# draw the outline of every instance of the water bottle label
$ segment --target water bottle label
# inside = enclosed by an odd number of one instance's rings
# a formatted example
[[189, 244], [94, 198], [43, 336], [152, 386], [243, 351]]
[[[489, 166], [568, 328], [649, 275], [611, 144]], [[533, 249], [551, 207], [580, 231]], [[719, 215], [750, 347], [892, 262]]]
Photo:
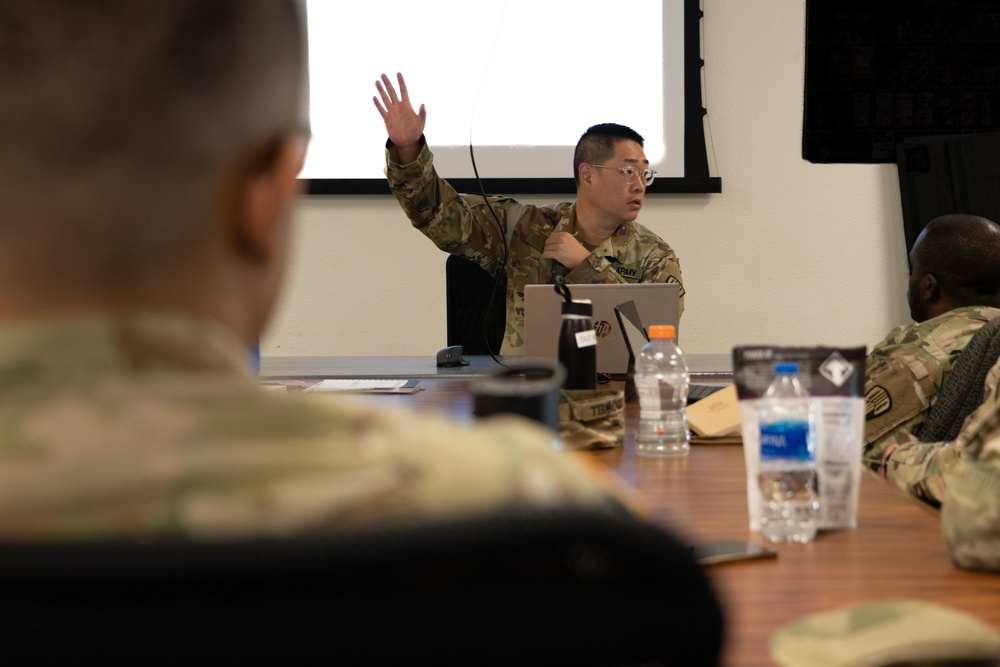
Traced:
[[597, 340], [595, 330], [591, 329], [586, 331], [578, 332], [575, 335], [578, 348], [596, 346]]
[[761, 424], [761, 460], [774, 459], [793, 459], [805, 461], [812, 460], [813, 456], [809, 449], [809, 424], [805, 421], [781, 421]]

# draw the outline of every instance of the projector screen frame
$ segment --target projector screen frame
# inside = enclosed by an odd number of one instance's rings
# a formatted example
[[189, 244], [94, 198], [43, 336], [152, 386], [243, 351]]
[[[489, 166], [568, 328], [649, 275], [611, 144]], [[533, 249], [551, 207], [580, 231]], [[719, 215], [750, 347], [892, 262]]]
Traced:
[[[701, 21], [704, 13], [700, 6], [701, 0], [684, 0], [684, 61], [683, 65], [684, 117], [684, 177], [657, 177], [653, 184], [647, 188], [647, 193], [721, 193], [721, 177], [711, 175], [708, 162], [708, 147], [705, 134], [705, 122], [707, 110], [703, 102], [702, 81], [703, 60], [701, 56]], [[482, 184], [487, 193], [522, 194], [574, 194], [576, 190], [574, 178], [496, 178], [483, 175]], [[308, 180], [305, 190], [307, 195], [358, 195], [391, 194], [385, 178], [313, 178]], [[447, 178], [448, 182], [459, 192], [480, 192], [480, 183], [474, 178]], [[567, 164], [567, 172], [571, 172], [571, 165]]]

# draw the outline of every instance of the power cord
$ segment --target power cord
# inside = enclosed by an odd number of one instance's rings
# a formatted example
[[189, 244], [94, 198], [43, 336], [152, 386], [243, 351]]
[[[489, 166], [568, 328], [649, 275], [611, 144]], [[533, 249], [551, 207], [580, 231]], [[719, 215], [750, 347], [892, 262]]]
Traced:
[[[492, 349], [489, 338], [488, 326], [489, 320], [495, 301], [501, 275], [506, 272], [509, 250], [505, 225], [500, 219], [491, 203], [479, 174], [475, 159], [472, 138], [472, 127], [470, 122], [469, 152], [475, 178], [478, 184], [485, 203], [497, 224], [503, 249], [502, 260], [494, 278], [493, 289], [482, 321], [482, 333], [487, 350], [494, 362], [501, 366], [507, 367], [497, 356]], [[507, 9], [507, 3], [505, 0], [489, 58], [473, 103], [473, 119], [475, 114], [475, 109], [478, 103], [479, 95], [483, 82], [495, 55], [496, 47], [503, 25]]]
[[503, 250], [501, 261], [496, 273], [493, 277], [494, 281], [489, 302], [485, 311], [482, 323], [482, 333], [487, 350], [494, 361], [501, 366], [507, 367], [493, 351], [489, 338], [489, 317], [492, 312], [501, 277], [506, 271], [506, 267], [509, 255], [509, 250], [505, 226], [500, 219], [491, 203], [479, 174], [474, 154], [473, 144], [470, 139], [469, 149], [474, 175], [485, 203], [497, 224]]

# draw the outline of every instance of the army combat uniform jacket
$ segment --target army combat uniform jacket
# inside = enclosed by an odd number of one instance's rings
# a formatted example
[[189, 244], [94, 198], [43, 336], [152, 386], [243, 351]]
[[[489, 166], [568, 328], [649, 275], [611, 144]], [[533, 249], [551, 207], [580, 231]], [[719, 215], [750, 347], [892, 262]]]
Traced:
[[509, 254], [505, 268], [507, 277], [506, 328], [502, 353], [523, 355], [524, 289], [527, 284], [551, 284], [560, 275], [570, 284], [599, 283], [672, 282], [681, 284], [681, 311], [684, 303], [681, 269], [675, 253], [661, 238], [636, 222], [624, 222], [611, 237], [595, 248], [584, 244], [591, 252], [587, 259], [571, 270], [556, 261], [541, 258], [546, 238], [554, 232], [569, 232], [578, 238], [575, 204], [565, 203], [540, 207], [523, 204], [507, 197], [490, 197], [488, 202], [481, 196], [460, 195], [434, 171], [432, 153], [421, 138], [421, 151], [416, 161], [408, 165], [399, 165], [396, 148], [388, 143], [386, 150], [386, 174], [390, 188], [414, 226], [444, 251], [470, 259], [495, 277], [504, 259], [506, 240], [491, 212], [491, 207], [509, 231]]
[[5, 538], [34, 539], [62, 538], [81, 539], [162, 536], [205, 538], [285, 534], [497, 510], [507, 506], [567, 504], [621, 510], [621, 505], [573, 455], [551, 449], [552, 433], [515, 416], [484, 420], [470, 426], [336, 397], [264, 392], [248, 369], [247, 351], [225, 330], [212, 324], [164, 314], [137, 314], [0, 326], [0, 534]]
[[992, 319], [1000, 316], [1000, 309], [976, 306], [958, 308], [923, 322], [895, 328], [886, 338], [873, 348], [866, 361], [866, 428], [863, 460], [872, 470], [880, 470], [887, 447], [918, 431], [934, 403], [947, 374], [976, 331]]
[[967, 417], [957, 438], [952, 442], [924, 443], [909, 435], [892, 447], [885, 469], [886, 477], [897, 486], [934, 503], [940, 503], [943, 531], [954, 561], [960, 567], [1000, 572], [1000, 361], [988, 373], [984, 386], [984, 403]]

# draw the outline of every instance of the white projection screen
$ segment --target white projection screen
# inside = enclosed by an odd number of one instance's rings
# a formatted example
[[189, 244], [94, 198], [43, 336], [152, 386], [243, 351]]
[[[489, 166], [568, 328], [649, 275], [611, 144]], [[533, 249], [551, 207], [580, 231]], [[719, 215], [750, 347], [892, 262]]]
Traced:
[[364, 194], [389, 193], [383, 176], [385, 128], [372, 100], [376, 80], [384, 71], [396, 85], [395, 72], [403, 72], [415, 107], [425, 104], [428, 116], [425, 133], [439, 173], [461, 191], [479, 191], [470, 156], [470, 143], [485, 191], [511, 193], [573, 193], [572, 153], [579, 136], [593, 123], [614, 122], [630, 126], [645, 137], [645, 151], [658, 173], [651, 192], [720, 192], [721, 180], [709, 175], [704, 128], [705, 109], [702, 103], [699, 0], [633, 0], [623, 5], [600, 0], [430, 0], [420, 3], [386, 0], [376, 3], [344, 3], [334, 0], [307, 0], [312, 139], [302, 177], [309, 180], [309, 194]]

